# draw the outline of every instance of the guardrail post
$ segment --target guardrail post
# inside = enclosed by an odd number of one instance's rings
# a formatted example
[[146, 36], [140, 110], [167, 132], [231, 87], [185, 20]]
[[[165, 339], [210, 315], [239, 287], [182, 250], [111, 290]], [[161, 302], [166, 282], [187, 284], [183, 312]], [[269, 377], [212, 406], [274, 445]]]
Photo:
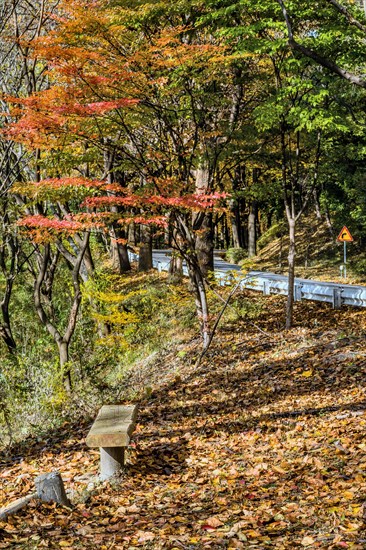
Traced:
[[264, 280], [263, 283], [263, 294], [266, 295], [270, 295], [270, 282], [268, 280]]
[[333, 299], [332, 303], [333, 309], [340, 309], [342, 305], [342, 289], [339, 287], [334, 287], [333, 290]]
[[294, 300], [297, 301], [301, 301], [302, 297], [302, 285], [300, 284], [295, 284], [294, 289]]
[[223, 275], [221, 272], [218, 272], [216, 275], [219, 285], [220, 286], [225, 286], [225, 283]]

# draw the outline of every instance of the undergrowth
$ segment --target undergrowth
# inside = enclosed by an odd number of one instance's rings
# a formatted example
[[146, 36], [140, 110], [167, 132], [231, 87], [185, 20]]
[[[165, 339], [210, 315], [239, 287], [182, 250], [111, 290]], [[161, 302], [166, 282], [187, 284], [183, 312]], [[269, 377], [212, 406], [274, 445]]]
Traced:
[[[175, 372], [174, 358], [180, 359], [184, 355], [187, 344], [193, 341], [198, 353], [201, 345], [193, 298], [186, 282], [180, 285], [169, 285], [165, 274], [151, 272], [147, 274], [135, 273], [117, 275], [112, 271], [104, 270], [99, 272], [84, 285], [82, 306], [72, 344], [70, 365], [73, 383], [73, 392], [71, 397], [65, 393], [59, 368], [57, 350], [53, 341], [41, 325], [35, 325], [29, 308], [24, 313], [22, 327], [23, 343], [14, 355], [9, 355], [3, 347], [2, 351], [3, 357], [0, 378], [0, 401], [2, 405], [0, 413], [0, 446], [51, 429], [56, 429], [65, 421], [80, 418], [80, 409], [91, 415], [101, 404], [139, 399], [150, 393], [151, 387], [163, 382], [166, 370], [164, 363], [169, 355], [169, 373]], [[246, 317], [253, 319], [261, 313], [261, 300], [244, 300], [234, 296], [220, 324], [233, 323]], [[212, 322], [222, 309], [229, 290], [214, 288], [208, 292]], [[14, 298], [20, 302], [18, 293], [25, 295], [27, 287], [23, 285]], [[62, 288], [59, 300], [62, 304]]]
[[[48, 334], [40, 324], [34, 324], [33, 309], [29, 305], [31, 298], [28, 285], [22, 285], [16, 289], [14, 300], [19, 304], [16, 333], [20, 342], [15, 354], [10, 355], [1, 343], [2, 361], [0, 375], [0, 446], [22, 438], [29, 434], [56, 427], [67, 417], [80, 414], [80, 407], [92, 411], [99, 403], [132, 398], [144, 390], [139, 380], [138, 371], [156, 355], [173, 346], [177, 346], [197, 330], [193, 304], [186, 286], [167, 285], [164, 276], [158, 276], [154, 273], [117, 275], [111, 272], [105, 271], [97, 273], [94, 279], [86, 284], [83, 290], [83, 301], [71, 349], [71, 366], [74, 389], [72, 397], [67, 396], [63, 388], [56, 346]], [[60, 291], [59, 304], [67, 298]], [[132, 369], [134, 373], [133, 384], [131, 376]]]

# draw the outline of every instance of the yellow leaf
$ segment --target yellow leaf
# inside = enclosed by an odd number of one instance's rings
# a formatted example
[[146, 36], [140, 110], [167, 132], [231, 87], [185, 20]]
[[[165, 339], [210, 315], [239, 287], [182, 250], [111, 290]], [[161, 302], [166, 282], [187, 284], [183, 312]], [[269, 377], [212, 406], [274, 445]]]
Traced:
[[348, 499], [346, 500], [350, 500], [354, 499], [355, 495], [352, 491], [344, 491], [342, 494], [344, 498]]
[[175, 522], [185, 523], [186, 521], [186, 519], [184, 517], [180, 516], [175, 516], [174, 519]]
[[356, 523], [346, 522], [346, 525], [344, 526], [340, 525], [339, 527], [342, 531], [347, 532], [356, 532], [361, 528], [361, 524]]
[[254, 530], [250, 530], [246, 532], [246, 536], [250, 538], [257, 538], [261, 537], [261, 533], [258, 531]]
[[306, 377], [311, 377], [313, 375], [313, 371], [311, 370], [306, 370], [308, 371], [304, 371], [301, 375], [301, 376]]

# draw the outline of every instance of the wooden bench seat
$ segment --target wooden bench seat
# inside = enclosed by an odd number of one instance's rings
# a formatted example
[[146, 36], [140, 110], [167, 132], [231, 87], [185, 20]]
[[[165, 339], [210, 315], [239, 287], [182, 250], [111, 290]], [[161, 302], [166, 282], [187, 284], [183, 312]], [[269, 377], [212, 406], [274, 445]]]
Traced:
[[125, 449], [128, 445], [136, 423], [137, 409], [137, 405], [104, 405], [99, 411], [97, 417], [92, 426], [86, 438], [86, 444], [90, 447], [100, 447], [100, 476], [101, 480], [107, 479], [121, 470], [124, 465], [124, 459]]

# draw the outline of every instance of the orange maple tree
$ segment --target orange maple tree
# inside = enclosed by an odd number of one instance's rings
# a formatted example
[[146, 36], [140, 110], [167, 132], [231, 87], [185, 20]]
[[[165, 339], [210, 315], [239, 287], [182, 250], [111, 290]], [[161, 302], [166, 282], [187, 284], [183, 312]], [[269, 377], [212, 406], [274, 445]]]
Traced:
[[[22, 191], [29, 196], [58, 198], [50, 216], [46, 209], [26, 217], [21, 224], [35, 232], [76, 231], [104, 226], [112, 228], [113, 243], [127, 251], [126, 228], [132, 220], [144, 227], [169, 223], [175, 237], [173, 242], [187, 263], [205, 346], [209, 339], [209, 320], [205, 279], [207, 268], [202, 257], [213, 252], [212, 247], [205, 251], [212, 228], [212, 210], [225, 196], [221, 184], [221, 192], [216, 191], [218, 167], [238, 118], [238, 97], [231, 94], [234, 72], [229, 48], [205, 30], [195, 28], [193, 19], [182, 25], [180, 16], [174, 13], [162, 23], [152, 8], [148, 19], [146, 14], [139, 15], [136, 7], [118, 9], [103, 1], [90, 3], [82, 0], [60, 3], [60, 12], [55, 29], [45, 37], [39, 38], [34, 48], [47, 64], [51, 87], [28, 98], [9, 98], [16, 121], [7, 128], [6, 135], [31, 147], [39, 147], [43, 152], [42, 180]], [[63, 199], [62, 192], [67, 187], [66, 197], [72, 196], [72, 185], [77, 191], [88, 188], [91, 193], [78, 203]], [[75, 178], [75, 171], [83, 173], [84, 181]], [[221, 116], [215, 116], [215, 110], [219, 105]], [[107, 184], [103, 187], [98, 184], [101, 180]]]

